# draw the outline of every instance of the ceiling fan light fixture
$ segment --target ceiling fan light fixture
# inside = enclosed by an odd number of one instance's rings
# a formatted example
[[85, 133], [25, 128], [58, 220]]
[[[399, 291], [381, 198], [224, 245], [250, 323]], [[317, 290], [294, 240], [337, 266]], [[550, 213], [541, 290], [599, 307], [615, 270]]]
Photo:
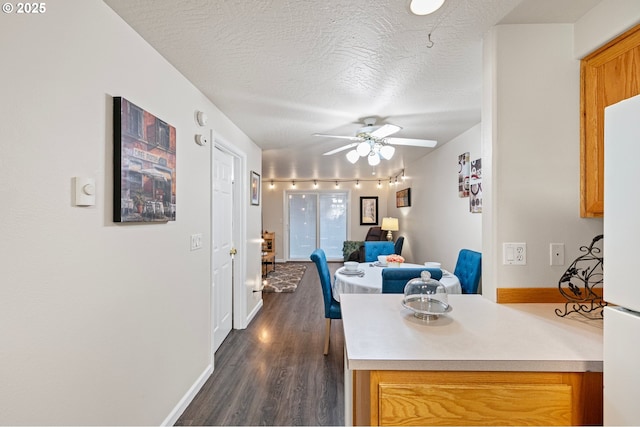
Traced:
[[421, 16], [430, 14], [436, 11], [443, 5], [445, 0], [411, 0], [410, 9], [413, 14]]
[[395, 147], [394, 147], [390, 145], [383, 145], [380, 149], [380, 156], [387, 160], [390, 160], [393, 156], [395, 152]]
[[371, 150], [371, 144], [367, 141], [362, 141], [356, 148], [356, 150], [359, 155], [363, 157], [368, 156]]
[[351, 163], [354, 164], [357, 162], [360, 157], [360, 156], [356, 150], [350, 150], [346, 155], [347, 160]]
[[380, 162], [380, 156], [376, 153], [371, 153], [368, 157], [367, 159], [370, 166], [375, 166], [379, 164]]

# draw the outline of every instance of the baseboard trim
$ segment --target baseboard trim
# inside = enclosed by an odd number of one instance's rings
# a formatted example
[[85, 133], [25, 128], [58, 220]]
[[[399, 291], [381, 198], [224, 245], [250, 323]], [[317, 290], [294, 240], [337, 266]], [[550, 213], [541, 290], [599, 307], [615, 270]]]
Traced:
[[176, 422], [192, 401], [213, 372], [213, 365], [209, 364], [204, 371], [181, 399], [178, 403], [161, 424], [161, 426], [174, 426]]
[[[551, 288], [497, 288], [497, 302], [502, 304], [513, 303], [564, 303], [568, 300], [562, 295], [557, 287]], [[593, 292], [600, 296], [602, 295], [602, 289], [594, 289]]]
[[253, 310], [249, 314], [245, 322], [245, 327], [249, 325], [254, 318], [262, 308], [263, 306], [263, 301], [264, 300], [260, 299]]

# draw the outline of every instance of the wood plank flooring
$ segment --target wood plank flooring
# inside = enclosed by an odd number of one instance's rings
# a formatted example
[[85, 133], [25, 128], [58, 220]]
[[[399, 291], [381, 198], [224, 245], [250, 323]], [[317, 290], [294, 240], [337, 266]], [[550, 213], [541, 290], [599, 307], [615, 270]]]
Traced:
[[[292, 293], [263, 293], [263, 309], [245, 330], [233, 330], [215, 354], [214, 372], [186, 410], [175, 425], [344, 425], [344, 364], [343, 353], [344, 339], [341, 320], [332, 320], [332, 326], [329, 356], [323, 356], [324, 316], [321, 287], [315, 265], [309, 261], [304, 275], [296, 291]], [[332, 275], [343, 263], [329, 263]]]

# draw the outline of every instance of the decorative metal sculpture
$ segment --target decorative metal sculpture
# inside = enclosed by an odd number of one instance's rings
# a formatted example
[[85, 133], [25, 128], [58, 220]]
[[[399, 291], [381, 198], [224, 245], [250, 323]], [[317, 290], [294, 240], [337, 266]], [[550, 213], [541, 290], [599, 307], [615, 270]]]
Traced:
[[[569, 301], [565, 303], [564, 311], [556, 308], [555, 312], [559, 317], [564, 317], [572, 313], [577, 313], [589, 319], [603, 319], [603, 308], [608, 304], [603, 300], [601, 295], [594, 292], [594, 288], [603, 284], [603, 270], [602, 243], [603, 235], [595, 236], [588, 247], [584, 246], [580, 247], [580, 251], [585, 253], [575, 260], [564, 273], [559, 282], [559, 292]], [[599, 246], [595, 246], [598, 242]]]

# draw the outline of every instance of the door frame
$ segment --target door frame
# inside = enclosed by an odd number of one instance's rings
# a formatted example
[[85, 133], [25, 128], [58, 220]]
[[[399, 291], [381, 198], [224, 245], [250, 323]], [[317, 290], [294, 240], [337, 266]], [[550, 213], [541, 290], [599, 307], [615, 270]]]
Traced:
[[[247, 203], [249, 199], [247, 178], [248, 172], [246, 154], [220, 136], [215, 135], [212, 129], [210, 139], [213, 143], [210, 162], [211, 166], [210, 185], [211, 202], [210, 207], [210, 221], [213, 221], [216, 204], [213, 198], [213, 168], [215, 152], [218, 149], [232, 156], [234, 172], [233, 181], [233, 215], [234, 221], [232, 234], [233, 244], [237, 251], [233, 261], [232, 306], [233, 313], [232, 318], [232, 329], [244, 329], [247, 325], [247, 290], [245, 285], [246, 279], [247, 248], [246, 237], [246, 221]], [[211, 313], [210, 326], [210, 336], [213, 330], [214, 322], [214, 306], [213, 293], [210, 293], [210, 309]], [[211, 363], [213, 364], [214, 355], [213, 348], [213, 342], [211, 342]], [[213, 278], [213, 262], [210, 258], [210, 271]], [[214, 242], [213, 227], [211, 227], [211, 241]], [[212, 283], [209, 284], [211, 290]]]

